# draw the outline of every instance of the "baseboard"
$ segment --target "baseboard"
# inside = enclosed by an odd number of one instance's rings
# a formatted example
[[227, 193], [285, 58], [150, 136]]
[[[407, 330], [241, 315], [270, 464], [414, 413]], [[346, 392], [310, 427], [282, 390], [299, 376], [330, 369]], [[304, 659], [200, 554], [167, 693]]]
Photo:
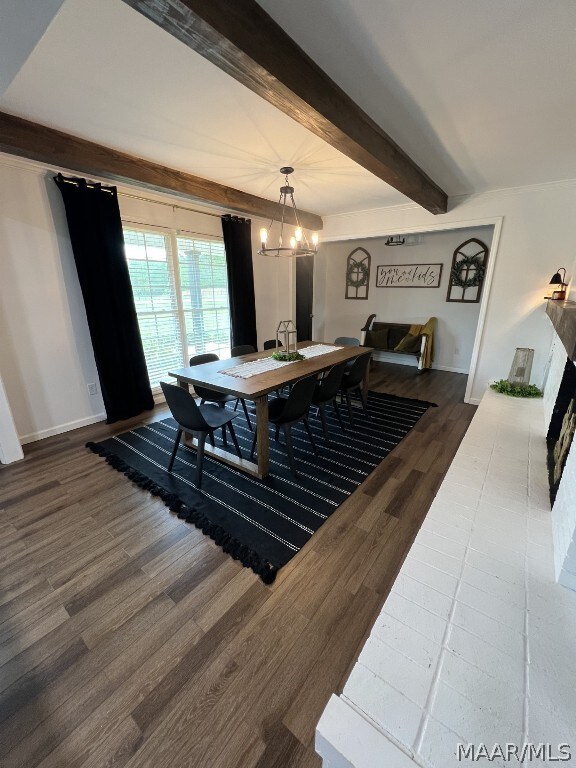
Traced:
[[[414, 355], [405, 355], [394, 353], [388, 353], [376, 350], [373, 354], [374, 360], [399, 365], [407, 365], [413, 367], [418, 367], [418, 362]], [[439, 370], [467, 375], [469, 373], [469, 369], [433, 363], [431, 367], [436, 370]]]
[[43, 430], [25, 435], [19, 437], [21, 444], [26, 444], [40, 440], [99, 422], [103, 421], [107, 418], [105, 413], [101, 413], [95, 415], [63, 424]]
[[480, 404], [481, 400], [481, 398], [469, 398], [469, 399], [464, 402], [468, 402], [466, 403], [471, 404], [477, 406]]

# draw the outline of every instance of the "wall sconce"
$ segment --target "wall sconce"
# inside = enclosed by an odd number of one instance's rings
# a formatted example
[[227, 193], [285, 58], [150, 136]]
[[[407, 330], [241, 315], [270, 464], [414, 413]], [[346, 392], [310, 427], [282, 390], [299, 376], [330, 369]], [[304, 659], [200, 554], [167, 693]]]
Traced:
[[[558, 285], [558, 289], [553, 291], [551, 296], [545, 297], [546, 298], [554, 300], [565, 300], [566, 296], [566, 290], [567, 286], [566, 279], [566, 268], [560, 267], [550, 280], [549, 285]], [[564, 273], [562, 277], [560, 271]]]
[[389, 236], [385, 242], [386, 247], [387, 246], [400, 246], [405, 244], [405, 238], [398, 236]]

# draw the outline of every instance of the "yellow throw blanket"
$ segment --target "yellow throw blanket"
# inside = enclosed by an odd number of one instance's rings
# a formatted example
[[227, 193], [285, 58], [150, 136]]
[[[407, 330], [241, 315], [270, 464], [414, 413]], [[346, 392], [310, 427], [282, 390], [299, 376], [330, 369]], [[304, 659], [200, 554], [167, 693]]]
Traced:
[[409, 333], [414, 336], [423, 335], [427, 335], [429, 338], [429, 343], [427, 344], [422, 364], [424, 368], [430, 368], [433, 359], [434, 337], [434, 331], [436, 323], [436, 317], [431, 317], [426, 324], [414, 324], [410, 326]]

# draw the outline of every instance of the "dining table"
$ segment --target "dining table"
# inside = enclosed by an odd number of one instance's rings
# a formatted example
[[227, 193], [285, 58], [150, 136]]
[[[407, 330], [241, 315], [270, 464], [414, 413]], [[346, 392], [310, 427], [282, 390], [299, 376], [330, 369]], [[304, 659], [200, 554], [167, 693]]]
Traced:
[[[179, 368], [169, 371], [168, 375], [174, 378], [179, 386], [187, 389], [195, 384], [246, 400], [254, 402], [256, 415], [257, 453], [257, 464], [247, 459], [241, 458], [218, 447], [206, 445], [205, 452], [214, 458], [261, 479], [269, 475], [269, 437], [268, 394], [281, 390], [301, 378], [315, 374], [319, 375], [339, 363], [352, 360], [362, 354], [369, 354], [374, 350], [369, 347], [345, 346], [313, 341], [301, 341], [295, 346], [306, 359], [278, 364], [271, 357], [276, 350], [267, 350], [193, 366]], [[368, 390], [369, 365], [367, 366], [363, 384], [364, 393]], [[306, 349], [310, 350], [310, 357], [306, 358]]]

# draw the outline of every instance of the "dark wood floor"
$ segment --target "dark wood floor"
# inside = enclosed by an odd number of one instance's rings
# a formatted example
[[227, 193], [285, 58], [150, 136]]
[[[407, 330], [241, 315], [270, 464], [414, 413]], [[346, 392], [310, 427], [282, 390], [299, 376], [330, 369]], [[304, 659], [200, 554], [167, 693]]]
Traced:
[[440, 406], [428, 410], [417, 426], [279, 574], [271, 587], [227, 556], [197, 530], [175, 518], [162, 503], [136, 487], [82, 446], [133, 424], [88, 427], [27, 446], [25, 460], [0, 469], [0, 765], [4, 768], [87, 768], [151, 766], [155, 768], [310, 768], [321, 765], [313, 747], [314, 728], [331, 693], [340, 691], [475, 410], [463, 402], [465, 376], [435, 370], [417, 377], [413, 368], [377, 363], [372, 370], [372, 389], [434, 401]]

